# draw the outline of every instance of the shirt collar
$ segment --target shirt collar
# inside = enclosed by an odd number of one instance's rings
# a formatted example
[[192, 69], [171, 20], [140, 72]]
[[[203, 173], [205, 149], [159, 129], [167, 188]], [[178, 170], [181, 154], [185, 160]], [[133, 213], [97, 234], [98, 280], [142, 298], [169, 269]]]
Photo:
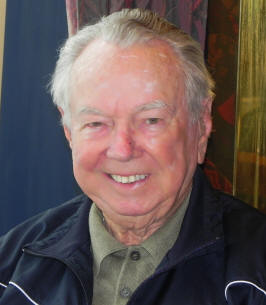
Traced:
[[94, 263], [97, 272], [103, 259], [107, 256], [112, 253], [120, 250], [127, 249], [127, 246], [122, 244], [113, 237], [106, 229], [104, 225], [103, 218], [101, 211], [97, 207], [95, 203], [93, 203], [89, 214], [89, 229], [91, 237], [91, 241]]

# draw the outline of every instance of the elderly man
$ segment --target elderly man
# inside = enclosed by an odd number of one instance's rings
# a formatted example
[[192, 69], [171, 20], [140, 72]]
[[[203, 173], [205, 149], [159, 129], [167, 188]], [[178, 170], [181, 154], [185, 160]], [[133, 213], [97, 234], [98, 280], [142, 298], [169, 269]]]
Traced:
[[33, 218], [16, 228], [1, 239], [0, 262], [1, 304], [21, 305], [25, 304], [60, 305], [65, 304], [122, 305], [126, 304], [165, 305], [266, 304], [266, 248], [265, 244], [266, 228], [265, 216], [233, 198], [212, 190], [197, 164], [203, 162], [208, 139], [212, 128], [211, 111], [213, 82], [206, 69], [199, 45], [183, 32], [151, 12], [139, 10], [123, 10], [102, 19], [99, 23], [84, 28], [66, 42], [61, 51], [51, 85], [54, 101], [61, 113], [64, 131], [72, 151], [74, 175], [84, 194], [58, 207]]

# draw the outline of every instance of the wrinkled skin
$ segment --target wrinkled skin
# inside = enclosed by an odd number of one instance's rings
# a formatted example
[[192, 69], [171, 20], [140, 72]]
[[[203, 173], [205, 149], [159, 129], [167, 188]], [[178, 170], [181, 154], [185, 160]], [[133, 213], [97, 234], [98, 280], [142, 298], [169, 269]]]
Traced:
[[[85, 49], [74, 63], [71, 79], [71, 123], [69, 127], [63, 126], [72, 151], [74, 175], [81, 188], [97, 205], [102, 210], [110, 230], [117, 239], [126, 244], [137, 244], [144, 240], [160, 227], [176, 210], [190, 191], [196, 165], [204, 160], [208, 137], [211, 130], [210, 106], [206, 101], [201, 124], [191, 122], [184, 95], [184, 84], [179, 64], [170, 47], [164, 42], [154, 41], [144, 45], [135, 45], [125, 49], [100, 41], [95, 41]], [[130, 176], [145, 175], [144, 179], [131, 183], [116, 182], [110, 175]]]

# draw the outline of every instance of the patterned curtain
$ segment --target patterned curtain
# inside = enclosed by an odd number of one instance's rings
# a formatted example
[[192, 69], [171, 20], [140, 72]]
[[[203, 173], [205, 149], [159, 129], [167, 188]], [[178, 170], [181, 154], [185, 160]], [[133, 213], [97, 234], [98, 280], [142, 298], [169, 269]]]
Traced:
[[69, 35], [73, 35], [77, 30], [79, 28], [88, 23], [92, 23], [98, 20], [101, 16], [110, 14], [115, 11], [121, 10], [123, 8], [140, 8], [153, 10], [181, 28], [188, 33], [198, 41], [199, 41], [203, 50], [205, 45], [205, 41], [206, 25], [208, 0], [175, 0], [177, 1], [169, 0], [100, 0], [102, 1], [94, 0], [66, 0], [69, 31]]

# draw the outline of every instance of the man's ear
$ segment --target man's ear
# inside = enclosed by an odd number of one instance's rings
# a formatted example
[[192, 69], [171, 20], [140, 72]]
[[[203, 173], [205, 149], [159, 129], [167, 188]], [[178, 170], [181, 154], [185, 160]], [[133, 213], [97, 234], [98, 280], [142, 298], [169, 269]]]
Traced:
[[208, 141], [208, 139], [211, 133], [212, 129], [212, 121], [211, 112], [212, 104], [212, 100], [213, 99], [209, 98], [203, 102], [203, 110], [201, 114], [199, 125], [200, 132], [200, 136], [198, 144], [198, 163], [200, 164], [204, 162], [207, 147]]
[[[69, 128], [69, 127], [64, 124], [63, 124], [63, 128], [65, 136], [68, 142], [71, 149], [72, 149], [72, 143], [71, 132]], [[60, 107], [58, 107], [58, 109], [61, 115], [61, 119], [63, 123], [63, 121], [62, 119], [64, 116], [64, 112], [62, 108]]]

